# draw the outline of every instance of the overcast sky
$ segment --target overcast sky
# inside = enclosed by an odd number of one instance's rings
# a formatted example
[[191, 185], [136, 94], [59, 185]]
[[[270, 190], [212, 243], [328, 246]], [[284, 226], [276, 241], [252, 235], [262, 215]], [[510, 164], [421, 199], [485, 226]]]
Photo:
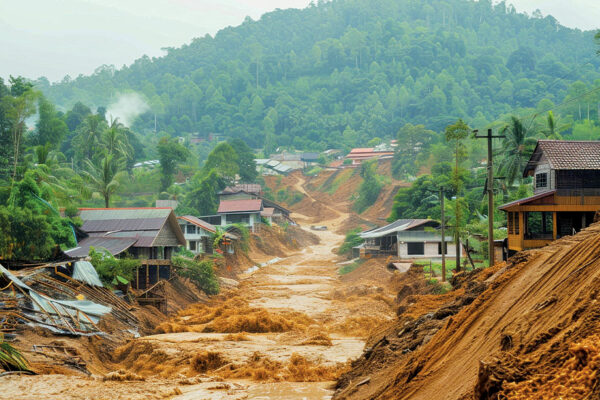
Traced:
[[[158, 56], [164, 54], [161, 47], [178, 47], [194, 38], [216, 33], [222, 27], [239, 25], [247, 15], [257, 20], [263, 13], [279, 8], [304, 8], [311, 0], [0, 0], [0, 77], [6, 78], [10, 74], [34, 78], [45, 76], [52, 81], [61, 80], [67, 73], [73, 77], [81, 73], [88, 74], [102, 64], [112, 64], [118, 67], [132, 62], [143, 55]], [[530, 12], [539, 8], [544, 15], [553, 14], [563, 25], [585, 29], [600, 29], [600, 0], [513, 0], [518, 10]]]

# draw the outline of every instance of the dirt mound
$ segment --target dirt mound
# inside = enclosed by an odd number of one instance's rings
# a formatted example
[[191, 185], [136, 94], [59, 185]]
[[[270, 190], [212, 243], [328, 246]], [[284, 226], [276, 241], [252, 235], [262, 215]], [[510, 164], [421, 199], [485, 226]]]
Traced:
[[[400, 321], [386, 327], [375, 335], [374, 342], [354, 365], [354, 370], [340, 378], [335, 398], [430, 399], [448, 399], [547, 398], [544, 393], [557, 397], [560, 392], [567, 398], [589, 398], [598, 386], [597, 348], [600, 331], [600, 311], [597, 306], [600, 289], [600, 225], [596, 224], [574, 236], [561, 239], [544, 248], [520, 253], [505, 264], [500, 264], [491, 270], [468, 276], [462, 282], [463, 294], [458, 294], [450, 303], [410, 321], [403, 321], [406, 311], [400, 313]], [[369, 376], [369, 384], [357, 386], [357, 382]]]

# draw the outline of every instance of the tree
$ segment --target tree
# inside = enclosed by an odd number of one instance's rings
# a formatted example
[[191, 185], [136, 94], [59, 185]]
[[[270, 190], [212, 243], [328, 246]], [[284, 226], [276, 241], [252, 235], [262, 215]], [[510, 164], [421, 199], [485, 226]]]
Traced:
[[11, 156], [13, 160], [12, 176], [13, 182], [17, 176], [17, 168], [19, 161], [22, 156], [23, 136], [26, 129], [26, 119], [35, 114], [35, 101], [38, 96], [31, 83], [25, 81], [23, 77], [15, 78], [11, 76], [9, 80], [10, 86], [10, 96], [3, 96], [2, 101], [2, 105], [7, 121], [11, 137], [12, 152]]
[[38, 102], [38, 111], [39, 117], [37, 122], [35, 135], [32, 139], [32, 143], [35, 145], [44, 145], [48, 143], [54, 148], [58, 147], [65, 136], [68, 134], [69, 130], [67, 124], [59, 117], [53, 104], [44, 97], [40, 95]]
[[218, 192], [224, 189], [226, 186], [224, 181], [214, 169], [205, 174], [200, 172], [194, 175], [189, 184], [189, 189], [184, 197], [183, 202], [184, 206], [193, 209], [200, 215], [210, 215], [216, 213], [218, 204]]
[[189, 158], [190, 154], [189, 150], [178, 142], [177, 139], [170, 139], [167, 137], [162, 137], [158, 144], [158, 149], [161, 172], [161, 192], [167, 190], [168, 187], [172, 185], [173, 181], [173, 177], [179, 164]]
[[236, 175], [240, 172], [239, 159], [238, 155], [230, 144], [224, 141], [216, 146], [209, 155], [202, 169], [207, 176], [213, 170], [228, 184], [233, 184], [236, 179]]
[[460, 167], [461, 162], [465, 160], [467, 155], [464, 141], [468, 136], [471, 130], [460, 118], [455, 124], [447, 126], [445, 130], [445, 135], [446, 141], [451, 143], [454, 148], [454, 164], [452, 176], [452, 185], [453, 189], [456, 194], [456, 199], [451, 203], [447, 203], [453, 205], [454, 224], [452, 230], [454, 234], [454, 240], [456, 244], [456, 271], [460, 271], [460, 230], [463, 225], [461, 223], [464, 219], [463, 213], [464, 203], [459, 197], [459, 193], [462, 191], [463, 183], [461, 178]]
[[522, 122], [519, 118], [512, 116], [510, 122], [501, 129], [501, 134], [505, 136], [503, 140], [503, 154], [504, 156], [501, 171], [506, 178], [506, 182], [509, 186], [513, 185], [516, 180], [521, 181], [521, 174], [524, 169], [525, 165], [529, 159], [534, 147], [537, 142], [535, 138], [531, 137], [530, 131], [526, 129]]
[[256, 167], [256, 163], [254, 158], [254, 154], [252, 150], [243, 140], [239, 139], [232, 139], [229, 143], [237, 155], [238, 159], [237, 163], [239, 168], [239, 172], [240, 180], [245, 183], [254, 183], [258, 175]]
[[552, 111], [549, 111], [547, 116], [546, 123], [546, 127], [541, 131], [547, 139], [558, 140], [562, 140], [561, 132], [568, 129], [568, 125], [561, 125], [556, 119]]
[[120, 181], [126, 176], [123, 163], [121, 162], [112, 155], [104, 156], [98, 165], [94, 164], [91, 160], [86, 160], [86, 169], [83, 173], [83, 175], [93, 192], [99, 193], [103, 197], [106, 209], [110, 207], [110, 199], [117, 191], [120, 185]]

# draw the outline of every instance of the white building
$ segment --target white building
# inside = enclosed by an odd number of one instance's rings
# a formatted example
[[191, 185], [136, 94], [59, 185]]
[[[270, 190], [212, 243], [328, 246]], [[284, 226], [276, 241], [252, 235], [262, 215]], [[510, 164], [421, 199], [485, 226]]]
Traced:
[[[186, 249], [195, 254], [205, 253], [212, 254], [213, 252], [213, 244], [214, 236], [218, 229], [213, 225], [203, 220], [193, 216], [178, 216], [178, 221], [186, 241]], [[226, 245], [226, 250], [230, 253], [234, 252], [231, 242], [239, 239], [237, 236], [231, 233], [227, 232], [225, 236], [227, 240]]]
[[[441, 258], [442, 254], [442, 238], [439, 230], [440, 224], [435, 221], [427, 219], [400, 219], [388, 225], [363, 232], [358, 235], [366, 242], [359, 247], [360, 255], [389, 255], [396, 256], [400, 259], [424, 259]], [[446, 255], [452, 257], [456, 255], [456, 247], [453, 241], [453, 237], [447, 233], [445, 238], [446, 246]]]

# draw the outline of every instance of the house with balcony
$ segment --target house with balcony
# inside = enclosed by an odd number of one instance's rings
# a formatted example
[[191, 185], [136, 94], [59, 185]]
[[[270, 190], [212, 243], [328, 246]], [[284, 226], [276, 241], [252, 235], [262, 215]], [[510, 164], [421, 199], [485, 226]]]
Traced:
[[[217, 227], [201, 219], [194, 216], [189, 215], [187, 216], [181, 216], [177, 218], [186, 241], [186, 249], [195, 254], [213, 254], [213, 243], [214, 237], [217, 232]], [[224, 250], [232, 254], [234, 250], [233, 243], [234, 241], [239, 240], [238, 236], [230, 232], [225, 232]]]
[[500, 207], [501, 210], [507, 213], [507, 224], [508, 236], [507, 243], [509, 256], [521, 250], [541, 247], [561, 237], [572, 235], [591, 224], [594, 220], [596, 212], [600, 210], [600, 141], [572, 141], [540, 140], [524, 170], [523, 177], [533, 177], [534, 192], [533, 196], [511, 202]]
[[[425, 258], [430, 259], [442, 258], [442, 239], [439, 222], [428, 219], [400, 219], [388, 225], [362, 232], [358, 235], [366, 241], [357, 249], [361, 257], [368, 256], [390, 256], [408, 260]], [[456, 255], [456, 247], [453, 242], [453, 237], [446, 232], [445, 243], [445, 254], [450, 257]]]

